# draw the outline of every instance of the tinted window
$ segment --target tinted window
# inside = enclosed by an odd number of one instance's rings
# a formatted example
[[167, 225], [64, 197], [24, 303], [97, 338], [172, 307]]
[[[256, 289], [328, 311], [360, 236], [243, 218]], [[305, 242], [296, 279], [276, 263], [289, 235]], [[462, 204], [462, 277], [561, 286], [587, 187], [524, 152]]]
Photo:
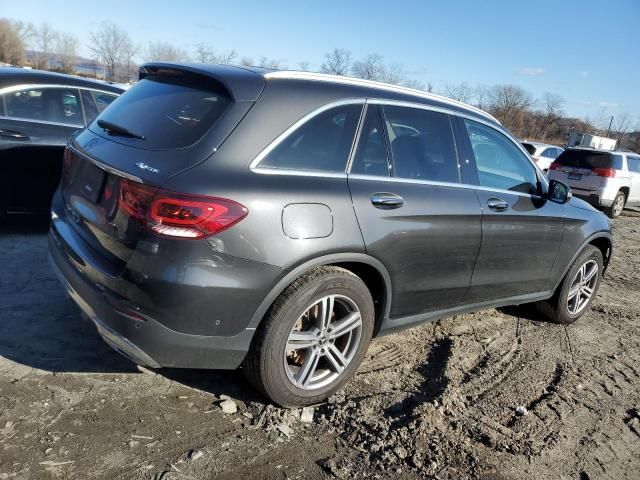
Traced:
[[80, 106], [79, 93], [77, 89], [69, 88], [33, 88], [8, 93], [4, 95], [7, 116], [17, 118], [47, 122], [61, 123], [76, 126], [84, 126], [84, 120]]
[[81, 90], [81, 96], [85, 114], [86, 122], [90, 123], [96, 118], [99, 113], [98, 109], [90, 92], [86, 90]]
[[537, 194], [537, 178], [534, 167], [524, 153], [510, 140], [506, 136], [487, 126], [468, 120], [464, 120], [468, 132], [475, 157], [478, 171], [480, 185], [487, 187], [521, 192], [531, 194]]
[[530, 155], [534, 155], [536, 151], [536, 147], [533, 145], [529, 143], [521, 143]]
[[390, 172], [383, 126], [379, 109], [375, 106], [368, 106], [366, 118], [361, 131], [359, 143], [354, 161], [351, 169], [351, 173], [388, 177]]
[[640, 173], [640, 158], [636, 157], [627, 157], [628, 167], [629, 165], [629, 170], [633, 171], [634, 172]]
[[344, 172], [358, 121], [361, 114], [362, 104], [353, 104], [332, 108], [315, 116], [298, 128], [265, 157], [260, 163], [260, 167], [286, 169], [337, 172]]
[[[115, 124], [144, 137], [144, 141], [118, 136], [118, 141], [133, 142], [139, 147], [151, 149], [164, 149], [185, 147], [191, 145], [201, 138], [208, 129], [220, 118], [232, 102], [227, 94], [211, 80], [207, 82], [189, 77], [149, 76], [140, 81], [111, 104], [98, 118]], [[98, 109], [106, 107], [110, 97], [97, 91], [94, 95]], [[103, 132], [95, 122], [90, 128], [95, 131]]]
[[448, 115], [423, 109], [392, 106], [384, 106], [384, 112], [392, 155], [393, 176], [400, 178], [417, 179], [447, 182], [459, 182], [458, 163], [452, 129]]
[[547, 158], [554, 158], [555, 154], [555, 148], [546, 148], [542, 154], [542, 156], [543, 156]]
[[91, 93], [99, 112], [101, 112], [114, 101], [117, 97], [117, 95], [96, 91], [92, 90]]
[[556, 162], [564, 166], [592, 169], [595, 168], [611, 168], [621, 170], [622, 168], [622, 156], [612, 154], [608, 152], [593, 151], [587, 150], [565, 150], [556, 160]]

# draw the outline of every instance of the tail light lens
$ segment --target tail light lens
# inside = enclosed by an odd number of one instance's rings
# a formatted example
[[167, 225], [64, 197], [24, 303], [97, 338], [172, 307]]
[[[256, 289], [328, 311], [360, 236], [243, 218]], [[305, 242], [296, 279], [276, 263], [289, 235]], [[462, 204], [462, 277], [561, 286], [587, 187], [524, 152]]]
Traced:
[[143, 185], [123, 178], [121, 183], [120, 198], [120, 208], [127, 212], [130, 216], [157, 234], [170, 237], [191, 238], [195, 239], [207, 237], [221, 232], [242, 220], [248, 213], [247, 208], [238, 203], [228, 199], [213, 197], [189, 195], [159, 189]]
[[558, 170], [561, 166], [560, 164], [556, 162], [552, 162], [550, 166], [549, 165], [549, 170]]
[[616, 170], [612, 168], [594, 168], [593, 171], [593, 175], [610, 178], [616, 176]]

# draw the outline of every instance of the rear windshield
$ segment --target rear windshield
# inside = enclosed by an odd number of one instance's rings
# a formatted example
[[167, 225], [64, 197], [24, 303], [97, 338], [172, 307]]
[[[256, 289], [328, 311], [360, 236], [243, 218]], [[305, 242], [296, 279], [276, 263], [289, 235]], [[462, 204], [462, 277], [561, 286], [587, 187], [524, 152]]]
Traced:
[[529, 143], [522, 143], [523, 146], [531, 156], [532, 155], [535, 153], [536, 149], [537, 148], [533, 145]]
[[220, 118], [231, 103], [228, 94], [212, 80], [176, 78], [163, 76], [147, 76], [122, 95], [100, 114], [95, 123], [91, 124], [91, 130], [100, 133], [105, 133], [96, 122], [102, 120], [116, 125], [145, 138], [141, 139], [118, 135], [117, 141], [130, 144], [147, 149], [169, 149], [186, 147], [195, 143]]
[[622, 156], [613, 154], [607, 152], [603, 152], [579, 150], [566, 150], [554, 161], [560, 164], [573, 167], [593, 169], [596, 168], [612, 168], [618, 170], [622, 170]]

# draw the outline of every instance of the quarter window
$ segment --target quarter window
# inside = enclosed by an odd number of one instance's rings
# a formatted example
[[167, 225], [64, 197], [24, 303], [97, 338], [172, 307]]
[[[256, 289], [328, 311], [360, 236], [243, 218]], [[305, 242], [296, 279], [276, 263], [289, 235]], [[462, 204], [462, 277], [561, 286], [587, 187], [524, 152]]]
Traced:
[[362, 109], [362, 104], [353, 104], [332, 108], [315, 116], [297, 129], [278, 145], [260, 162], [259, 166], [268, 168], [334, 172], [344, 172], [349, 154], [351, 149], [356, 128]]
[[384, 112], [392, 157], [393, 177], [459, 183], [459, 169], [454, 139], [449, 116], [441, 113], [423, 109], [393, 106], [384, 106]]
[[537, 191], [537, 177], [534, 167], [522, 151], [508, 138], [494, 129], [479, 123], [465, 119], [464, 121], [471, 143], [477, 166], [480, 186], [520, 192], [535, 195]]
[[366, 117], [361, 131], [359, 143], [350, 173], [388, 177], [390, 173], [390, 167], [388, 161], [384, 129], [380, 113], [378, 107], [370, 105], [367, 109]]
[[31, 88], [12, 92], [5, 94], [6, 116], [14, 118], [66, 124], [76, 126], [84, 126], [84, 121], [81, 109], [78, 90], [71, 88]]
[[640, 173], [640, 158], [636, 157], [627, 157], [628, 166], [630, 171], [638, 173]]

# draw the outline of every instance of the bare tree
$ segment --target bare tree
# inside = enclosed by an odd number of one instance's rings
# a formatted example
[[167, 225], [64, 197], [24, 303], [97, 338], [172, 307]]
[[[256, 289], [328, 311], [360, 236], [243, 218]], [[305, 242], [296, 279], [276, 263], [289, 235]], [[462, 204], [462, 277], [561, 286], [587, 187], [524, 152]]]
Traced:
[[616, 133], [614, 134], [618, 144], [622, 144], [625, 137], [628, 133], [631, 127], [631, 119], [630, 115], [626, 111], [614, 117], [614, 121], [612, 127], [612, 131]]
[[145, 57], [147, 61], [167, 61], [171, 62], [188, 61], [189, 57], [188, 53], [183, 48], [175, 46], [166, 42], [150, 42], [147, 48]]
[[309, 71], [310, 67], [310, 62], [306, 61], [303, 61], [299, 62], [299, 69], [302, 71]]
[[408, 79], [403, 82], [402, 85], [406, 87], [411, 88], [418, 90], [422, 90], [426, 91], [427, 90], [427, 86], [421, 81], [413, 79]]
[[140, 47], [139, 45], [134, 43], [130, 38], [127, 38], [124, 43], [122, 50], [122, 65], [121, 74], [119, 75], [119, 79], [125, 82], [130, 82], [133, 75], [134, 77], [137, 69], [134, 60], [135, 56], [139, 53]]
[[286, 68], [281, 65], [281, 61], [277, 59], [268, 59], [267, 57], [263, 56], [259, 59], [258, 66], [260, 67], [273, 69], [277, 69]]
[[78, 39], [74, 35], [65, 32], [60, 34], [57, 39], [56, 53], [60, 62], [61, 70], [65, 73], [74, 73], [75, 59], [77, 52]]
[[334, 50], [325, 55], [325, 60], [322, 64], [320, 70], [323, 73], [338, 75], [348, 75], [352, 68], [351, 53], [349, 50], [338, 48], [334, 48]]
[[401, 64], [397, 63], [393, 63], [389, 65], [383, 65], [383, 69], [380, 78], [381, 81], [392, 84], [401, 84], [405, 81], [405, 77], [404, 68]]
[[520, 87], [512, 85], [496, 85], [489, 90], [488, 97], [489, 101], [488, 110], [495, 116], [509, 129], [520, 134], [521, 128], [523, 124], [523, 113], [527, 112], [533, 104], [533, 100], [529, 93]]
[[131, 44], [131, 40], [128, 34], [115, 24], [108, 22], [103, 22], [99, 30], [90, 32], [89, 36], [90, 42], [89, 48], [93, 53], [105, 67], [105, 80], [114, 80], [116, 72], [117, 65], [122, 62], [127, 47]]
[[45, 22], [35, 31], [36, 57], [36, 61], [35, 68], [42, 69], [48, 68], [50, 59], [54, 45], [58, 38], [58, 34], [49, 24]]
[[12, 21], [5, 19], [0, 19], [0, 62], [19, 65], [23, 62], [25, 51], [25, 42], [22, 36], [21, 36], [19, 27]]
[[475, 104], [477, 108], [485, 110], [488, 107], [489, 89], [488, 87], [481, 85], [474, 88], [474, 95], [476, 102]]
[[242, 57], [240, 61], [240, 64], [243, 66], [255, 66], [255, 62], [253, 58], [251, 57]]
[[357, 61], [353, 64], [352, 71], [353, 75], [359, 78], [371, 80], [382, 80], [386, 72], [386, 69], [384, 63], [384, 58], [378, 54], [370, 54], [361, 61]]
[[446, 96], [454, 100], [466, 103], [470, 103], [474, 96], [474, 90], [467, 82], [463, 82], [458, 84], [450, 84], [445, 86], [444, 93]]
[[213, 50], [210, 45], [204, 43], [200, 43], [195, 45], [195, 60], [200, 63], [210, 63], [210, 59], [213, 54]]

